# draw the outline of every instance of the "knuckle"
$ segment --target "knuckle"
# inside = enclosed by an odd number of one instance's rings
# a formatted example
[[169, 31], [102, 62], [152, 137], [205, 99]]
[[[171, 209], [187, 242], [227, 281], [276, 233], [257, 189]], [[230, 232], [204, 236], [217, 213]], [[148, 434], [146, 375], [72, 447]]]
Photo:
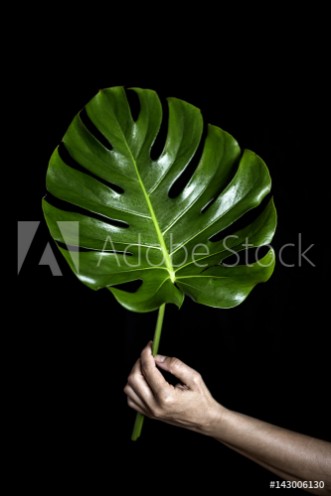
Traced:
[[128, 380], [128, 385], [132, 387], [133, 388], [135, 387], [136, 379], [136, 375], [133, 373], [129, 375]]
[[147, 374], [149, 373], [151, 369], [150, 365], [143, 362], [142, 361], [141, 368], [143, 375]]
[[170, 410], [173, 403], [173, 396], [171, 392], [172, 391], [162, 391], [162, 392], [158, 394], [156, 402], [149, 406], [151, 414], [153, 418], [160, 419], [165, 419]]
[[159, 396], [159, 404], [161, 407], [162, 408], [168, 408], [172, 405], [173, 399], [172, 395], [170, 392], [166, 391], [162, 391]]
[[150, 416], [153, 418], [157, 419], [161, 418], [161, 410], [158, 405], [154, 404], [156, 405], [151, 405], [149, 408], [150, 412]]
[[201, 375], [200, 373], [195, 371], [192, 376], [192, 380], [195, 385], [197, 385], [201, 383], [202, 379]]
[[175, 357], [171, 357], [169, 363], [169, 369], [171, 373], [174, 373], [180, 366], [181, 368], [182, 363], [179, 359]]

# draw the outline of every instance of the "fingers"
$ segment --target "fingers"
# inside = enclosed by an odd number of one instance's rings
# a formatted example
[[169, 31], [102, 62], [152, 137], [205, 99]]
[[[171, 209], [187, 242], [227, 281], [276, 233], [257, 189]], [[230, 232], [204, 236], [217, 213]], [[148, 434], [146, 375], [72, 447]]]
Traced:
[[129, 407], [146, 416], [150, 416], [150, 411], [148, 407], [136, 393], [133, 389], [129, 384], [127, 384], [124, 389], [124, 391], [127, 396], [127, 402]]
[[[198, 391], [202, 390], [204, 384], [199, 373], [178, 359], [173, 357], [164, 357], [159, 355], [154, 358], [152, 355], [151, 343], [149, 343], [143, 350], [140, 358], [135, 364], [129, 376], [127, 385], [124, 390], [127, 395], [129, 406], [139, 412], [151, 416], [157, 416], [160, 410], [165, 409], [165, 405], [170, 405], [169, 401], [176, 396], [175, 389]], [[157, 367], [159, 367], [171, 373], [179, 379], [182, 384], [174, 389], [165, 379]]]
[[128, 378], [128, 382], [124, 389], [124, 391], [127, 396], [128, 405], [132, 408], [139, 412], [149, 416], [154, 416], [156, 411], [157, 411], [159, 402], [174, 389], [165, 380], [162, 375], [156, 367], [154, 357], [152, 356], [151, 343], [149, 343], [142, 352], [141, 357], [134, 365]]
[[146, 406], [143, 401], [137, 394], [132, 387], [128, 384], [127, 384], [124, 389], [124, 391], [128, 398], [128, 403], [130, 402], [135, 404], [137, 406], [142, 410], [146, 410]]
[[149, 343], [144, 349], [141, 354], [141, 370], [143, 374], [145, 379], [150, 387], [153, 393], [158, 396], [162, 392], [166, 389], [170, 387], [169, 385], [155, 365], [155, 360], [152, 354], [151, 343]]
[[197, 388], [201, 382], [201, 377], [199, 373], [192, 368], [188, 366], [180, 360], [174, 357], [167, 357], [160, 355], [155, 356], [155, 361], [158, 367], [162, 368], [164, 370], [169, 372], [176, 377], [185, 385], [189, 388], [193, 390]]
[[128, 382], [124, 389], [129, 399], [142, 409], [150, 408], [154, 401], [154, 397], [149, 385], [146, 380], [142, 372], [141, 365], [141, 360], [139, 359], [134, 365], [130, 374], [128, 378]]

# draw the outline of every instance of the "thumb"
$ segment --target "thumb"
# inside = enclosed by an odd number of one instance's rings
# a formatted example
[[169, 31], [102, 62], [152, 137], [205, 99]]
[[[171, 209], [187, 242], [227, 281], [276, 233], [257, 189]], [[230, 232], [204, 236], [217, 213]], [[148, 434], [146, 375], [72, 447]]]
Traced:
[[154, 359], [158, 367], [168, 372], [169, 372], [177, 378], [190, 389], [196, 389], [196, 387], [201, 378], [200, 374], [195, 370], [187, 365], [183, 362], [177, 358], [173, 357], [168, 357], [160, 355], [155, 355]]

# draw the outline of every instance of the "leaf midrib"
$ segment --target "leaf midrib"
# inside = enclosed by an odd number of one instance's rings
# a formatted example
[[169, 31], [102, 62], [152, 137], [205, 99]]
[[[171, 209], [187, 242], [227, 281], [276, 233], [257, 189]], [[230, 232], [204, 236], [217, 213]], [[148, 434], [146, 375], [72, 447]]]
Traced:
[[135, 170], [139, 184], [143, 193], [154, 227], [160, 246], [164, 259], [166, 267], [168, 271], [171, 282], [174, 283], [176, 278], [175, 273], [167, 247], [162, 233], [150, 198], [141, 177], [136, 160], [132, 152], [126, 139], [125, 135], [121, 128], [123, 138], [131, 160]]

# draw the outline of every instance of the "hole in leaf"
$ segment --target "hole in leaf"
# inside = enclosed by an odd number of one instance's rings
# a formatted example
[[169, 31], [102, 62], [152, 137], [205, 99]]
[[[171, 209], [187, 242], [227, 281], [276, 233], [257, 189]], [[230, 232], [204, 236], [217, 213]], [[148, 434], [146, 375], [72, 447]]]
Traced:
[[207, 209], [207, 208], [213, 204], [217, 196], [216, 196], [212, 198], [211, 198], [201, 210], [200, 213], [204, 213]]
[[[77, 252], [81, 253], [86, 252], [96, 252], [96, 251], [100, 252], [100, 250], [92, 250], [91, 248], [87, 248], [79, 246], [68, 245], [65, 243], [57, 240], [57, 244], [62, 248], [70, 252]], [[133, 254], [129, 252], [120, 251], [116, 250], [112, 250], [102, 249], [102, 253], [113, 253], [120, 256], [132, 256]]]
[[74, 159], [72, 157], [63, 142], [61, 142], [58, 148], [58, 152], [61, 158], [67, 165], [76, 170], [92, 177], [113, 190], [117, 193], [120, 194], [124, 193], [124, 189], [119, 186], [109, 182], [101, 178], [92, 172], [82, 166]]
[[169, 110], [167, 105], [162, 102], [162, 113], [163, 117], [162, 119], [160, 128], [156, 138], [153, 144], [150, 152], [150, 156], [153, 161], [155, 161], [159, 158], [162, 153], [164, 149], [168, 133], [169, 117]]
[[67, 149], [64, 143], [65, 142], [60, 142], [59, 146], [58, 147], [58, 152], [61, 159], [69, 166], [76, 170], [79, 170], [80, 172], [89, 173], [86, 169], [81, 166], [70, 154]]
[[143, 282], [142, 280], [134, 280], [136, 281], [125, 282], [127, 283], [122, 283], [111, 286], [111, 287], [125, 291], [129, 293], [134, 293], [138, 291], [138, 290], [141, 286]]
[[[230, 183], [234, 177], [237, 171], [240, 161], [242, 157], [242, 153], [240, 153], [239, 157], [235, 160], [227, 177], [226, 178], [226, 184]], [[217, 198], [220, 193], [224, 190], [226, 186], [223, 186], [214, 196], [214, 197], [209, 200], [208, 201], [202, 208], [200, 212], [202, 214], [207, 211], [208, 208], [210, 208]]]
[[169, 198], [176, 198], [184, 189], [190, 180], [196, 169], [201, 159], [202, 154], [204, 148], [205, 140], [208, 130], [208, 125], [204, 125], [203, 131], [198, 147], [194, 155], [184, 170], [175, 181], [174, 181], [169, 190], [168, 193]]
[[79, 115], [81, 120], [90, 133], [106, 148], [111, 151], [113, 148], [111, 144], [108, 140], [99, 130], [92, 121], [88, 115], [86, 109], [84, 109], [86, 108], [82, 109]]
[[96, 176], [94, 177], [104, 184], [108, 186], [112, 189], [117, 193], [119, 194], [123, 194], [124, 193], [124, 189], [121, 187], [115, 184], [105, 181], [104, 181]]
[[130, 252], [127, 252], [115, 250], [107, 250], [106, 248], [101, 251], [104, 253], [111, 253], [122, 256], [128, 256], [130, 257], [134, 255]]
[[209, 241], [216, 242], [221, 240], [229, 236], [234, 235], [235, 232], [244, 228], [253, 222], [262, 212], [266, 206], [270, 199], [270, 195], [267, 195], [263, 200], [260, 205], [254, 208], [245, 214], [229, 226], [222, 230], [217, 232], [209, 238]]
[[63, 242], [57, 241], [57, 244], [62, 248], [70, 252], [77, 252], [81, 253], [85, 252], [89, 252], [93, 251], [89, 248], [86, 248], [78, 246], [68, 245]]
[[137, 94], [134, 90], [130, 89], [126, 89], [126, 95], [130, 108], [132, 119], [136, 122], [139, 116], [140, 110], [140, 103], [139, 98]]
[[101, 214], [96, 213], [83, 208], [68, 202], [60, 199], [54, 196], [49, 192], [46, 193], [45, 199], [48, 203], [56, 208], [67, 212], [78, 213], [106, 223], [115, 227], [123, 228], [127, 228], [130, 226], [127, 222], [117, 219], [113, 219]]

